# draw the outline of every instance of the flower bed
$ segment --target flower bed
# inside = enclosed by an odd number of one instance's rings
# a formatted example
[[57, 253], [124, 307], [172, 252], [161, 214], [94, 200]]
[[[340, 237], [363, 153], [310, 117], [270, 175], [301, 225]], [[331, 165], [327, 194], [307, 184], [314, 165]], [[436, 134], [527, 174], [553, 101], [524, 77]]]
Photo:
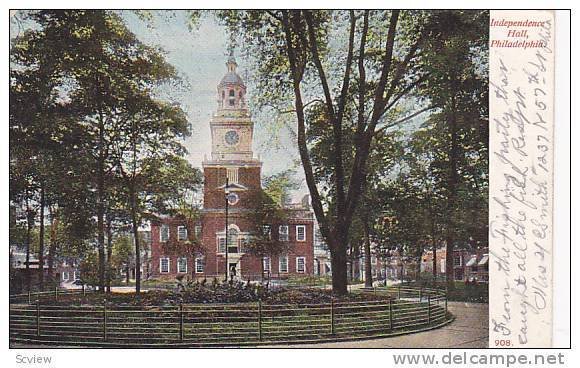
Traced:
[[384, 299], [389, 297], [387, 295], [357, 294], [349, 294], [339, 297], [333, 296], [331, 291], [314, 288], [279, 288], [267, 290], [260, 285], [237, 282], [229, 283], [204, 284], [200, 283], [190, 285], [181, 291], [171, 290], [152, 290], [144, 292], [137, 298], [134, 293], [113, 293], [109, 294], [95, 293], [62, 293], [56, 296], [52, 293], [48, 293], [40, 299], [42, 304], [67, 306], [72, 305], [102, 305], [105, 298], [109, 304], [119, 305], [160, 306], [173, 306], [181, 304], [247, 303], [261, 301], [268, 304], [307, 304], [330, 303], [333, 298], [336, 302], [345, 301], [358, 301]]

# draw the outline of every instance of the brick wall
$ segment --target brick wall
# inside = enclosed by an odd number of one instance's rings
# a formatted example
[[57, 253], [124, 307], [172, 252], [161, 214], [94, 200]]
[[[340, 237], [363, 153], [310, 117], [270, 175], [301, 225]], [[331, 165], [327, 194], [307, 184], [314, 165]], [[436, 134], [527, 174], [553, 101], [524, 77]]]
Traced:
[[[191, 277], [208, 277], [225, 274], [225, 256], [217, 253], [218, 247], [216, 233], [223, 232], [225, 227], [225, 217], [223, 213], [204, 213], [201, 223], [202, 229], [202, 243], [204, 255], [204, 274], [196, 273], [194, 266], [195, 258], [187, 257], [188, 270], [187, 274]], [[160, 240], [160, 228], [162, 223], [169, 226], [170, 239], [177, 239], [177, 226], [186, 225], [182, 219], [168, 218], [151, 222], [151, 259], [152, 265], [151, 274], [152, 278], [171, 279], [177, 277], [177, 260], [185, 255], [175, 254], [167, 254]], [[288, 271], [288, 275], [297, 274], [296, 267], [297, 257], [305, 257], [305, 274], [313, 274], [314, 250], [314, 226], [312, 219], [290, 219], [287, 223], [289, 230]], [[242, 277], [247, 276], [255, 276], [261, 274], [261, 259], [251, 254], [244, 254], [240, 260], [241, 272]], [[240, 214], [233, 213], [228, 218], [228, 223], [237, 225], [241, 232], [248, 232], [252, 228], [245, 217]], [[287, 273], [279, 273], [279, 257], [275, 256], [271, 258], [271, 271], [273, 275], [283, 277]], [[306, 225], [306, 241], [296, 241], [296, 225]], [[160, 258], [170, 258], [170, 273], [160, 273]], [[275, 230], [272, 236], [277, 236], [277, 225]]]
[[[226, 177], [226, 168], [206, 167], [204, 170], [204, 208], [223, 208], [225, 204], [224, 191], [221, 187], [225, 185]], [[245, 191], [236, 192], [240, 198], [238, 204], [230, 206], [233, 208], [249, 207], [251, 200], [251, 194], [261, 189], [260, 178], [260, 167], [238, 167], [238, 182], [249, 190]]]

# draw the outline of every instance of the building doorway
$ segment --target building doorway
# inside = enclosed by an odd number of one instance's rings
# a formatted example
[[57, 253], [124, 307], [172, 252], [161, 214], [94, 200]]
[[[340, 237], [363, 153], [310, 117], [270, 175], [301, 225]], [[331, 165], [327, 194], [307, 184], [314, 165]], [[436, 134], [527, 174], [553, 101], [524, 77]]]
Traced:
[[230, 262], [228, 266], [230, 280], [234, 280], [239, 278], [239, 271], [238, 262]]

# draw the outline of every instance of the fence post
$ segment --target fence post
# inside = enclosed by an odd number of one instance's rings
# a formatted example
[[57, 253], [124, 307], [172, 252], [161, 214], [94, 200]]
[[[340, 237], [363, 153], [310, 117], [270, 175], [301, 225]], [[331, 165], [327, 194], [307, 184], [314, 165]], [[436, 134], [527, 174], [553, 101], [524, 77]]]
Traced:
[[82, 294], [84, 298], [86, 295], [85, 289], [85, 285], [83, 282], [82, 287]]
[[445, 318], [447, 318], [448, 304], [448, 295], [449, 294], [445, 293]]
[[105, 342], [107, 339], [107, 302], [106, 297], [103, 301], [103, 338]]
[[37, 336], [40, 336], [40, 303], [38, 299], [36, 301], [36, 322], [37, 332]]
[[58, 286], [55, 286], [55, 295], [54, 293], [55, 297], [55, 301], [59, 300], [58, 299]]
[[258, 333], [259, 341], [262, 341], [262, 302], [260, 298], [258, 301]]
[[28, 303], [30, 306], [31, 302], [31, 292], [32, 291], [28, 290]]
[[420, 288], [419, 293], [419, 300], [420, 304], [422, 302], [423, 292], [422, 288]]
[[392, 299], [389, 299], [389, 328], [392, 332], [393, 326], [393, 314], [392, 303]]
[[331, 327], [330, 332], [333, 336], [335, 333], [335, 328], [334, 303], [334, 299], [335, 298], [331, 297], [331, 306], [330, 311]]
[[399, 284], [398, 289], [398, 299], [401, 299], [401, 288]]
[[180, 302], [179, 309], [179, 340], [182, 341], [183, 341], [184, 337], [184, 317], [183, 306], [182, 302]]
[[431, 297], [429, 293], [427, 297], [428, 301], [428, 324], [432, 323], [431, 322]]

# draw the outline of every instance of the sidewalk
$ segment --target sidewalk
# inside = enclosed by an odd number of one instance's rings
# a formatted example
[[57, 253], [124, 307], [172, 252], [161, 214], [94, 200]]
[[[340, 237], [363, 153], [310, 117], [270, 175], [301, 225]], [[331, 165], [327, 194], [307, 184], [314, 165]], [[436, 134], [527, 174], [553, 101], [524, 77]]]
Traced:
[[455, 315], [456, 319], [455, 321], [439, 329], [395, 337], [374, 339], [359, 341], [313, 344], [282, 345], [268, 346], [275, 348], [286, 348], [290, 347], [295, 348], [488, 348], [488, 304], [453, 302], [448, 302], [449, 311]]

